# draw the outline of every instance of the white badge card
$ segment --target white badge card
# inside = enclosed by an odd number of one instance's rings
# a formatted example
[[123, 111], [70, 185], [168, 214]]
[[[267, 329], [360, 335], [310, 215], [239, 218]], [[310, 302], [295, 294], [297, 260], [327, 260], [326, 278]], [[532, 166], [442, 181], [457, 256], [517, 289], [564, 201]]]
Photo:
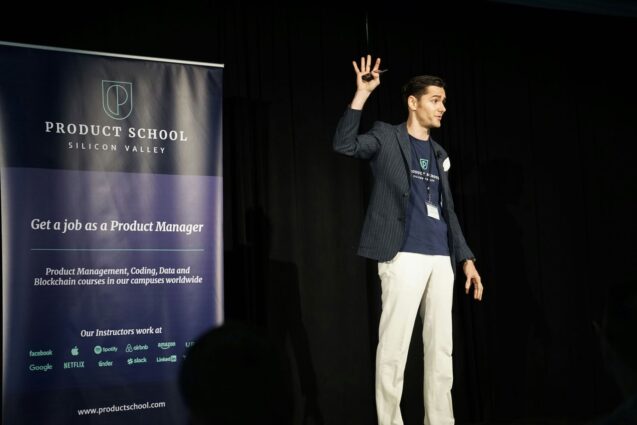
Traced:
[[436, 205], [426, 202], [427, 212], [428, 216], [438, 220], [440, 219], [438, 208]]

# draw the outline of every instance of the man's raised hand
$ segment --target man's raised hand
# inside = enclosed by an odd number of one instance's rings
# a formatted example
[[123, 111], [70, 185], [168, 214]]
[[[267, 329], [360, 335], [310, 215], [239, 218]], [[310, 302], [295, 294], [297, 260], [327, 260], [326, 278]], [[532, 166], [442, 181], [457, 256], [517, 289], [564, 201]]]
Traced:
[[[364, 91], [371, 93], [380, 83], [380, 77], [379, 70], [381, 59], [377, 58], [372, 69], [372, 60], [371, 55], [367, 55], [367, 57], [361, 57], [360, 62], [360, 68], [356, 61], [352, 62], [357, 78], [357, 91]], [[363, 80], [363, 76], [371, 73], [372, 79], [368, 81]]]

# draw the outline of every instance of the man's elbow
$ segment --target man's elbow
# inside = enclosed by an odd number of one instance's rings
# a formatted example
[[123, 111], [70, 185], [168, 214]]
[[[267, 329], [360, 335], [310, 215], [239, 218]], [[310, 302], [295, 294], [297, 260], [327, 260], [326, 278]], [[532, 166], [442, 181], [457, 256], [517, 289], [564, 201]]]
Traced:
[[340, 154], [351, 156], [356, 152], [356, 148], [355, 144], [345, 141], [337, 137], [333, 141], [332, 147], [334, 151]]

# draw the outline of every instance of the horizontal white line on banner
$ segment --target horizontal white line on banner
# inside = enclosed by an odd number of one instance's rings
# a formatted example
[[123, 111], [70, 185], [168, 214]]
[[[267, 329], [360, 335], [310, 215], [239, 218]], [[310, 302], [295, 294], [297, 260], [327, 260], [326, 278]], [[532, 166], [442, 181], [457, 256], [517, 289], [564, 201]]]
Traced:
[[137, 249], [115, 248], [31, 248], [31, 251], [188, 251], [192, 252], [193, 251], [202, 252], [205, 250], [203, 249], [147, 249], [143, 248]]
[[85, 54], [131, 59], [182, 64], [224, 68], [224, 64], [211, 63], [162, 58], [120, 54], [114, 53], [92, 51], [73, 49], [39, 45], [35, 45], [20, 43], [0, 41], [0, 45], [4, 45], [16, 47], [20, 47], [37, 49]]

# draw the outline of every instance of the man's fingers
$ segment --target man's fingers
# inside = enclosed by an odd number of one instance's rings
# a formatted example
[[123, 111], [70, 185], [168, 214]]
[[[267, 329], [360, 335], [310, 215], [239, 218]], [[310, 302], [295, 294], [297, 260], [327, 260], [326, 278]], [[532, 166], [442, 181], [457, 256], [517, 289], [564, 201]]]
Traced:
[[465, 284], [465, 290], [466, 294], [469, 294], [470, 289], [473, 282], [474, 287], [474, 291], [473, 295], [474, 299], [481, 300], [483, 294], [484, 288], [481, 282], [481, 279], [479, 275], [473, 275], [475, 276], [468, 277]]
[[[354, 60], [352, 63], [358, 78], [359, 77], [366, 74], [377, 73], [380, 67], [381, 59], [379, 58], [376, 59], [373, 69], [372, 68], [372, 59], [370, 55], [360, 57], [360, 65]], [[374, 79], [378, 79], [378, 75], [374, 75]]]
[[482, 300], [482, 296], [483, 294], [484, 288], [480, 281], [480, 279], [476, 279], [479, 281], [475, 284], [475, 291], [474, 296], [475, 294], [475, 299], [480, 300]]
[[377, 58], [376, 62], [373, 69], [373, 72], [378, 72], [380, 65], [381, 59], [379, 58]]
[[359, 68], [357, 63], [354, 61], [352, 61], [353, 65], [354, 68], [357, 75], [359, 75], [361, 72]]

